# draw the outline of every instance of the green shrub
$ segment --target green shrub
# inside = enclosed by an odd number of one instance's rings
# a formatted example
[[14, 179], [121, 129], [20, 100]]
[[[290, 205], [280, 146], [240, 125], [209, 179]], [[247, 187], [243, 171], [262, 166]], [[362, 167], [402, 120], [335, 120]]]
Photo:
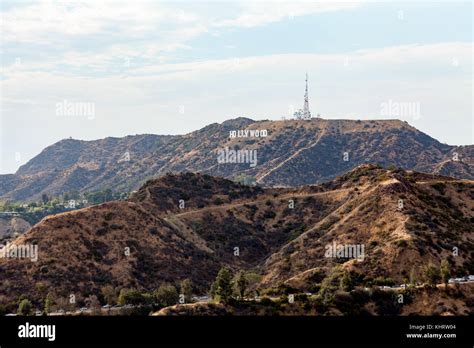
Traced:
[[18, 314], [21, 315], [26, 316], [31, 314], [33, 308], [32, 307], [32, 303], [27, 299], [23, 299], [20, 303], [18, 309]]
[[179, 299], [179, 295], [176, 288], [171, 284], [169, 283], [164, 283], [159, 286], [159, 287], [154, 293], [153, 295], [155, 300], [155, 303], [163, 307], [171, 306], [177, 304]]

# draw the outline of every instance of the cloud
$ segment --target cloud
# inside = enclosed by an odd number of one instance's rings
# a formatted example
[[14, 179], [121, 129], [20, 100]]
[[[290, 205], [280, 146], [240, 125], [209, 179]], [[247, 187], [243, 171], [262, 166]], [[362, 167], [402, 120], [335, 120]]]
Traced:
[[[168, 133], [179, 133], [191, 130], [212, 122], [223, 120], [231, 116], [278, 117], [286, 115], [290, 104], [298, 108], [302, 100], [303, 78], [305, 71], [309, 71], [311, 103], [314, 112], [332, 118], [358, 114], [362, 117], [379, 117], [379, 104], [389, 99], [420, 102], [425, 116], [419, 122], [428, 122], [435, 117], [451, 117], [463, 119], [470, 118], [472, 105], [466, 103], [472, 90], [471, 65], [472, 44], [462, 43], [444, 43], [427, 45], [408, 45], [367, 50], [360, 50], [345, 54], [284, 54], [231, 59], [224, 59], [174, 64], [166, 63], [143, 67], [137, 66], [123, 67], [120, 72], [112, 76], [92, 77], [59, 74], [46, 71], [9, 71], [2, 83], [3, 91], [2, 103], [6, 120], [16, 118], [42, 120], [46, 123], [57, 120], [54, 111], [55, 103], [66, 100], [96, 103], [97, 116], [96, 131], [90, 132], [89, 123], [77, 126], [72, 131], [79, 137], [91, 137], [91, 133], [100, 135], [121, 134], [130, 128], [129, 117], [133, 116], [136, 120], [131, 127], [137, 132], [146, 132], [149, 118], [161, 124]], [[180, 105], [186, 105], [188, 121], [185, 125], [177, 118]], [[122, 122], [115, 122], [117, 115], [122, 115]], [[15, 126], [24, 126], [28, 121]], [[57, 133], [64, 131], [58, 128]]]
[[[333, 11], [353, 8], [360, 5], [361, 1], [354, 0], [343, 3], [304, 1], [275, 1], [270, 7], [267, 2], [251, 1], [214, 2], [192, 6], [185, 2], [172, 3], [149, 1], [92, 0], [58, 1], [47, 0], [39, 2], [18, 3], [2, 9], [2, 50], [5, 56], [2, 68], [8, 71], [10, 67], [32, 71], [39, 69], [62, 72], [69, 68], [71, 73], [78, 73], [89, 75], [99, 72], [108, 73], [108, 67], [112, 67], [112, 73], [117, 66], [131, 59], [150, 64], [161, 63], [169, 59], [172, 52], [191, 49], [189, 41], [205, 33], [219, 36], [219, 31], [231, 27], [248, 27], [259, 26], [292, 17], [326, 11]], [[22, 65], [13, 67], [16, 57], [21, 57]], [[208, 10], [202, 12], [202, 5]]]
[[302, 54], [280, 54], [250, 57], [199, 61], [175, 64], [160, 64], [130, 69], [127, 73], [130, 77], [147, 75], [145, 76], [166, 80], [170, 79], [189, 80], [194, 78], [199, 79], [204, 75], [215, 74], [230, 74], [234, 72], [278, 70], [282, 71], [295, 71], [298, 67], [316, 72], [330, 68], [339, 74], [361, 74], [366, 78], [370, 77], [367, 72], [379, 70], [379, 77], [398, 69], [403, 77], [403, 72], [412, 77], [419, 77], [414, 75], [414, 68], [420, 73], [424, 71], [434, 77], [448, 73], [453, 76], [465, 73], [470, 66], [471, 52], [473, 45], [469, 43], [454, 43], [423, 44], [416, 44], [370, 49], [357, 50], [349, 53], [335, 54], [318, 54], [314, 53]]
[[56, 2], [48, 1], [19, 4], [2, 10], [2, 52], [4, 56], [2, 64], [2, 73], [7, 75], [12, 71], [44, 71], [89, 76], [97, 74], [114, 73], [123, 65], [150, 63], [161, 63], [168, 60], [171, 52], [191, 49], [186, 42], [208, 31], [207, 27], [198, 15], [179, 7], [173, 7], [162, 2], [142, 1], [135, 2], [103, 0], [99, 1], [82, 0], [70, 2], [62, 1]]
[[54, 44], [54, 36], [69, 37], [91, 35], [103, 33], [128, 36], [139, 35], [156, 29], [156, 24], [176, 23], [183, 24], [196, 22], [199, 18], [194, 14], [166, 7], [159, 2], [141, 1], [136, 2], [103, 0], [99, 1], [90, 0], [70, 1], [46, 1], [23, 4], [2, 12], [2, 31], [3, 41]]
[[270, 3], [266, 1], [245, 1], [241, 3], [241, 14], [236, 17], [228, 19], [218, 20], [213, 23], [213, 27], [242, 27], [247, 28], [260, 26], [279, 21], [283, 19], [291, 19], [298, 16], [308, 15], [322, 12], [352, 9], [360, 6], [365, 1], [359, 0], [353, 0], [344, 2], [312, 1], [274, 1]]
[[[398, 78], [410, 80], [414, 78], [419, 78], [420, 73], [429, 74], [433, 79], [441, 76], [456, 77], [463, 76], [471, 70], [470, 62], [473, 45], [469, 43], [441, 43], [425, 45], [416, 44], [373, 49], [360, 50], [342, 54], [281, 54], [230, 59], [219, 59], [181, 63], [171, 63], [157, 64], [150, 66], [137, 66], [123, 67], [115, 76], [95, 77], [85, 77], [56, 74], [46, 71], [33, 71], [26, 69], [13, 69], [5, 70], [3, 85], [6, 96], [16, 92], [23, 85], [26, 91], [36, 86], [37, 90], [21, 94], [32, 95], [41, 95], [42, 85], [53, 85], [60, 91], [68, 90], [67, 84], [73, 87], [78, 81], [87, 81], [92, 84], [96, 83], [100, 86], [110, 84], [123, 79], [138, 86], [149, 81], [162, 82], [174, 81], [176, 83], [203, 81], [202, 78], [222, 78], [236, 74], [251, 74], [258, 73], [263, 76], [279, 72], [282, 76], [291, 75], [296, 71], [307, 70], [313, 75], [317, 75], [329, 69], [335, 74], [351, 77], [360, 76], [367, 80], [384, 78], [386, 76], [392, 76], [394, 71], [398, 71]], [[82, 59], [86, 60], [91, 57], [72, 54], [67, 54], [66, 58], [81, 65]], [[12, 96], [12, 99], [24, 99], [20, 96]], [[379, 74], [370, 74], [375, 71]], [[94, 60], [102, 61], [95, 57]]]

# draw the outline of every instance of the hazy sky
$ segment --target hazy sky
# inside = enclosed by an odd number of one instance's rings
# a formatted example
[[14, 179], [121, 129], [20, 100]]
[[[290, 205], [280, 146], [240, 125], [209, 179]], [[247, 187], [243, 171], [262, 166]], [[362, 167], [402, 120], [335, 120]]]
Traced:
[[[164, 134], [182, 134], [215, 122], [241, 116], [257, 119], [282, 119], [303, 105], [304, 73], [309, 73], [311, 112], [325, 118], [377, 119], [390, 118], [402, 119], [440, 141], [450, 144], [474, 144], [472, 73], [473, 52], [472, 33], [472, 2], [446, 1], [422, 2], [387, 1], [383, 2], [247, 1], [179, 1], [169, 2], [147, 1], [7, 1], [1, 0], [1, 62], [0, 173], [11, 173], [50, 144], [65, 138], [89, 139], [145, 133]], [[387, 106], [410, 106], [402, 115], [392, 108], [386, 114]], [[57, 110], [62, 106], [73, 111], [69, 115]], [[88, 114], [83, 107], [90, 107]]]

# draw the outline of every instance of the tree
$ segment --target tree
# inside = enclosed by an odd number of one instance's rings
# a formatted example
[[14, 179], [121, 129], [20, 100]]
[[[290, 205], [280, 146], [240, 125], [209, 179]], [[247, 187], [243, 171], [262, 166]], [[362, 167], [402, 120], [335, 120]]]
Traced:
[[184, 279], [180, 284], [180, 294], [184, 295], [184, 296], [186, 303], [190, 303], [192, 301], [193, 287], [192, 281], [189, 279]]
[[127, 289], [121, 289], [119, 293], [118, 300], [118, 304], [119, 306], [123, 306], [127, 304]]
[[100, 303], [96, 295], [90, 295], [85, 299], [85, 303], [87, 307], [91, 309], [93, 312], [93, 314], [96, 314], [100, 309]]
[[67, 312], [75, 311], [76, 307], [76, 302], [71, 302], [71, 301], [70, 297], [60, 297], [55, 300], [57, 309], [63, 310]]
[[232, 277], [231, 273], [229, 269], [223, 266], [220, 270], [216, 278], [215, 283], [214, 289], [215, 299], [224, 303], [226, 303], [231, 299], [232, 295]]
[[445, 285], [445, 288], [447, 288], [449, 279], [450, 279], [451, 275], [450, 266], [449, 262], [445, 259], [443, 260], [442, 261], [440, 267], [440, 275], [442, 280]]
[[42, 196], [42, 201], [45, 206], [49, 201], [49, 198], [47, 194], [43, 193]]
[[209, 292], [210, 297], [212, 298], [216, 298], [216, 284], [214, 281], [211, 285]]
[[47, 315], [53, 311], [54, 301], [53, 295], [49, 292], [46, 297], [44, 301], [44, 310]]
[[440, 278], [440, 272], [438, 268], [431, 263], [429, 263], [425, 268], [425, 279], [428, 284], [432, 286], [436, 285], [439, 282]]
[[108, 286], [102, 287], [101, 291], [104, 298], [105, 303], [109, 305], [113, 305], [114, 304], [117, 302], [117, 296], [115, 290], [111, 285], [106, 285]]
[[236, 274], [236, 279], [235, 284], [236, 282], [238, 292], [241, 299], [243, 299], [248, 286], [248, 281], [246, 277], [246, 273], [243, 271], [239, 271], [237, 275]]
[[175, 286], [169, 283], [162, 283], [158, 289], [154, 291], [154, 296], [156, 303], [160, 305], [161, 306], [165, 307], [174, 305], [178, 303], [179, 296]]
[[344, 271], [341, 265], [336, 265], [322, 281], [318, 292], [318, 296], [323, 304], [327, 305], [333, 302], [335, 294], [341, 285], [341, 279], [344, 275], [343, 273]]
[[147, 298], [141, 293], [138, 290], [134, 289], [126, 290], [128, 289], [121, 289], [118, 300], [118, 304], [122, 306], [127, 305], [131, 305], [136, 306], [140, 305], [147, 304]]
[[260, 282], [261, 282], [262, 276], [256, 273], [252, 272], [246, 272], [246, 279], [248, 284], [247, 287], [249, 289], [255, 289], [255, 291], [258, 295], [258, 291], [257, 287]]
[[27, 299], [23, 299], [20, 303], [18, 309], [18, 314], [25, 316], [30, 315], [32, 310], [32, 303]]

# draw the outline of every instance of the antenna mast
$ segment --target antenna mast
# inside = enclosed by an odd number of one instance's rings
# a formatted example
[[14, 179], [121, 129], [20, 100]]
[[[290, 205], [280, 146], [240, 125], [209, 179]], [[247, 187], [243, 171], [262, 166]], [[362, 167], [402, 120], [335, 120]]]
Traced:
[[304, 100], [303, 115], [303, 119], [309, 119], [311, 118], [311, 114], [309, 109], [309, 105], [308, 86], [308, 75], [306, 72], [306, 84]]
[[303, 109], [300, 109], [294, 113], [294, 117], [299, 120], [307, 120], [311, 119], [311, 114], [309, 109], [309, 105], [308, 84], [308, 75], [306, 72], [305, 89], [304, 102]]

